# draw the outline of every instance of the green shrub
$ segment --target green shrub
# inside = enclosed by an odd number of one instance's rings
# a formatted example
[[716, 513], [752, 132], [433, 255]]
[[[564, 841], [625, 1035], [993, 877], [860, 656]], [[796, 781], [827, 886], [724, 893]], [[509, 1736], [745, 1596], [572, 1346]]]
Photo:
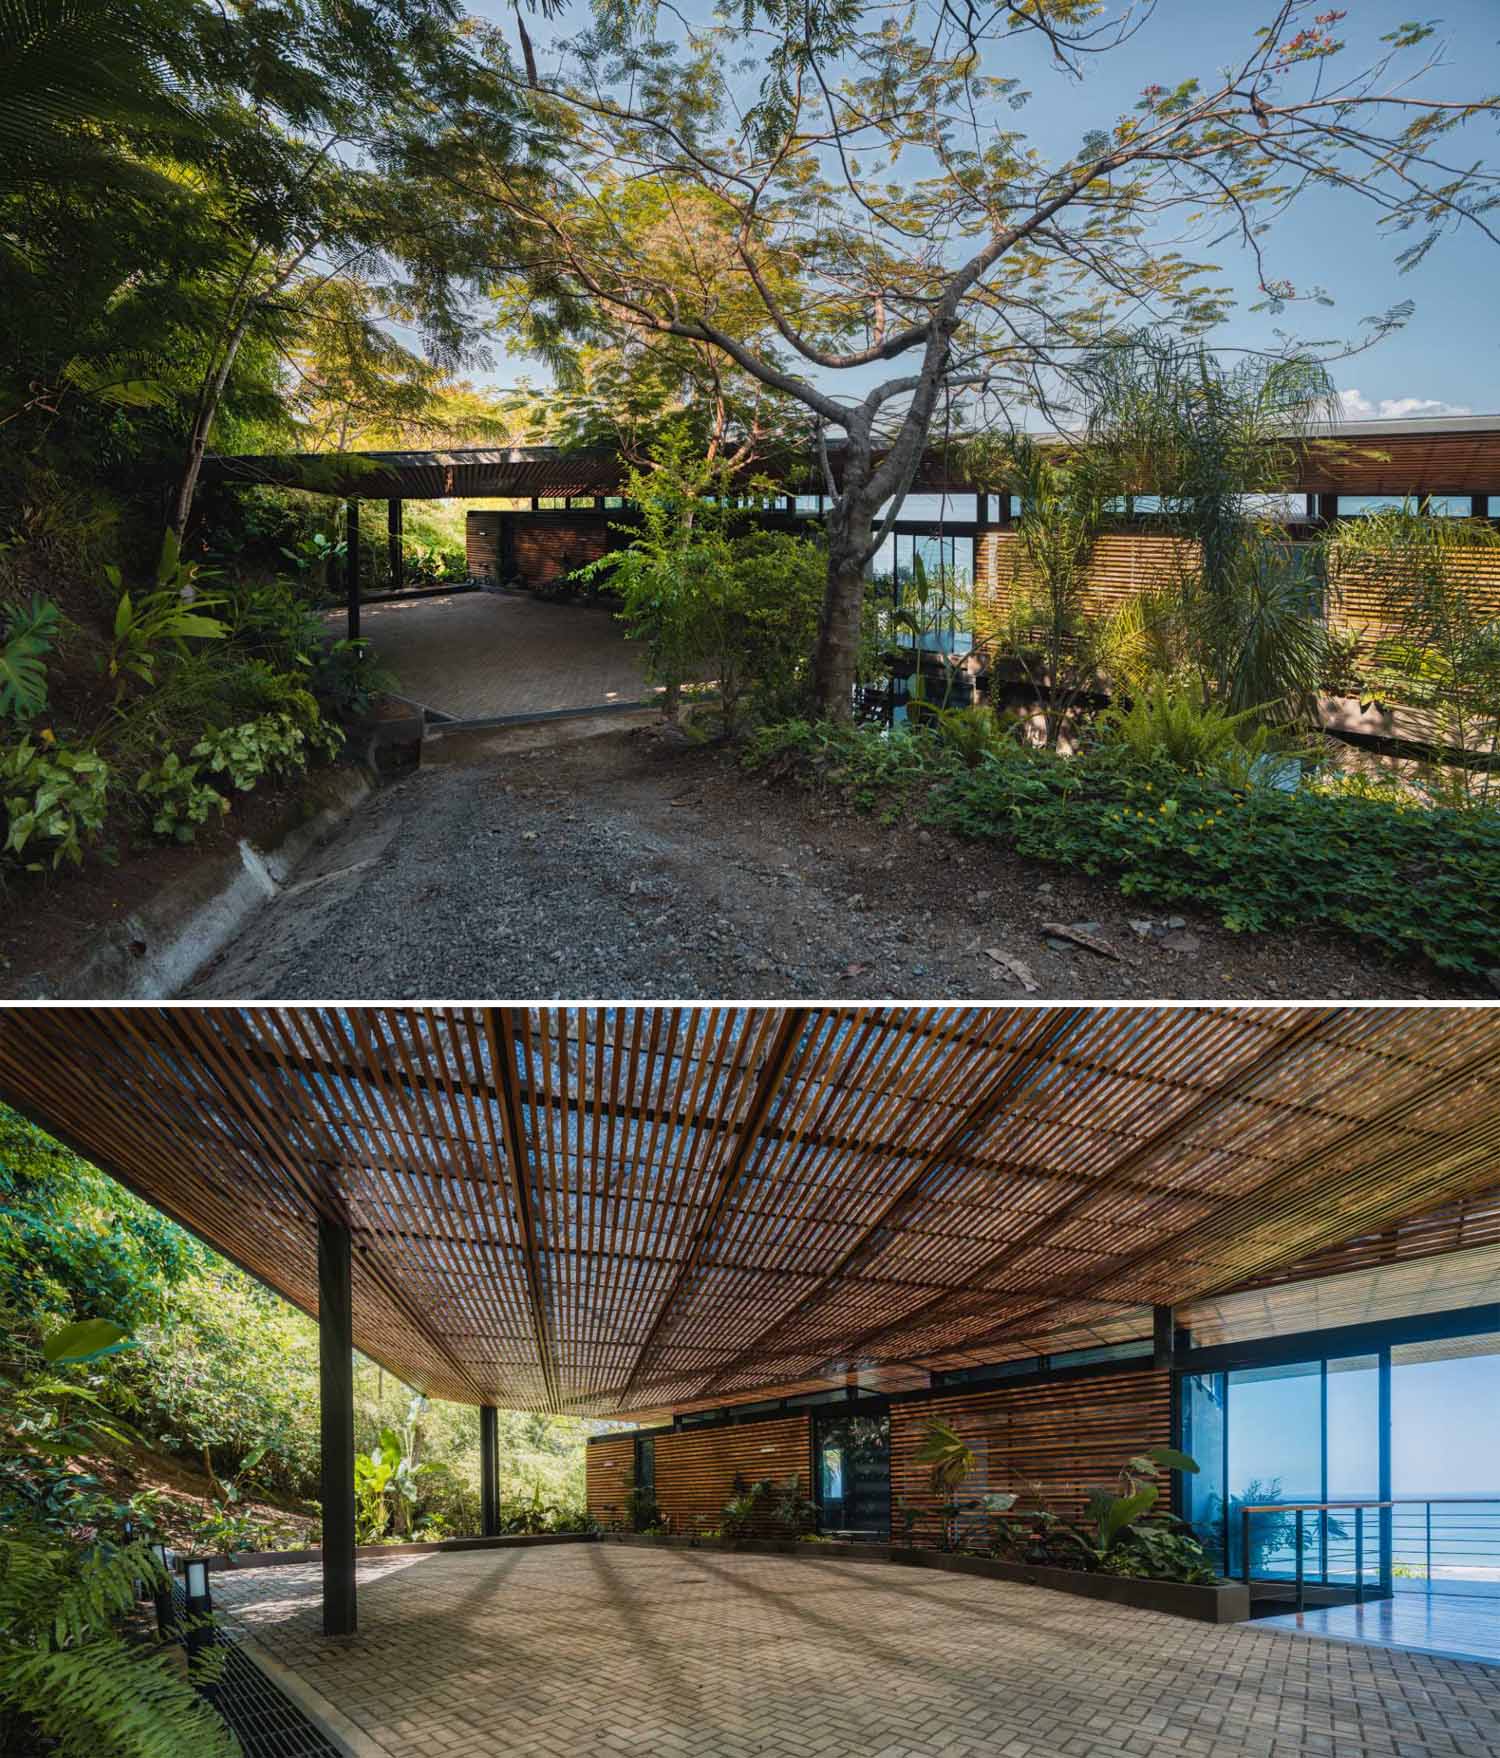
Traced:
[[14, 607], [5, 616], [4, 639], [0, 643], [0, 716], [25, 721], [46, 708], [48, 689], [44, 656], [51, 650], [59, 622], [59, 610], [53, 602], [35, 593], [27, 605]]
[[53, 869], [64, 860], [81, 864], [84, 841], [103, 826], [109, 782], [109, 766], [92, 751], [33, 746], [29, 738], [22, 738], [18, 745], [0, 749], [0, 796], [7, 817], [7, 835], [0, 853], [20, 859], [29, 871], [42, 871], [45, 863], [35, 857], [50, 849]]
[[289, 709], [271, 713], [208, 734], [193, 746], [191, 754], [207, 772], [225, 775], [237, 791], [250, 791], [266, 773], [295, 774], [306, 768], [312, 746], [331, 756], [341, 747], [341, 734], [323, 722], [310, 696], [300, 716]]
[[1261, 721], [1265, 710], [1255, 707], [1235, 712], [1159, 682], [1136, 695], [1127, 707], [1113, 707], [1100, 716], [1102, 743], [1116, 745], [1138, 763], [1166, 762], [1179, 769], [1200, 772], [1220, 767], [1228, 760], [1258, 759], [1272, 750], [1271, 733]]
[[1187, 774], [1169, 768], [1129, 769], [1101, 756], [1068, 760], [1035, 759], [1021, 764], [989, 763], [949, 778], [932, 797], [931, 818], [963, 835], [1004, 840], [1023, 855], [1060, 863], [1090, 874], [1113, 873], [1125, 895], [1211, 907], [1230, 929], [1245, 931], [1305, 928], [1339, 929], [1397, 955], [1425, 955], [1443, 968], [1477, 974], [1500, 963], [1500, 930], [1493, 901], [1500, 896], [1500, 814], [1411, 805], [1403, 808], [1355, 793], [1230, 786], [1216, 776]]
[[177, 535], [169, 529], [163, 540], [152, 589], [134, 597], [125, 586], [121, 568], [112, 564], [103, 570], [117, 597], [108, 646], [100, 665], [115, 688], [117, 702], [123, 696], [128, 676], [150, 686], [156, 683], [156, 670], [165, 654], [183, 652], [186, 640], [220, 640], [228, 634], [224, 622], [201, 613], [220, 604], [220, 598], [203, 596], [195, 582], [208, 576], [195, 564], [182, 561]]
[[320, 656], [313, 673], [312, 690], [325, 711], [339, 719], [364, 716], [371, 713], [378, 699], [395, 688], [398, 681], [394, 673], [380, 662], [369, 640], [343, 640], [337, 642]]
[[194, 841], [197, 826], [205, 822], [215, 809], [222, 815], [228, 809], [229, 801], [214, 788], [198, 780], [200, 766], [196, 763], [185, 763], [174, 753], [169, 753], [161, 762], [142, 774], [137, 784], [137, 793], [152, 813], [151, 827], [154, 834], [184, 843]]
[[11, 1750], [11, 1737], [35, 1728], [59, 1758], [232, 1758], [241, 1749], [231, 1733], [177, 1670], [173, 1652], [126, 1641], [114, 1626], [134, 1606], [136, 1580], [155, 1585], [165, 1574], [144, 1542], [120, 1549], [98, 1544], [81, 1550], [42, 1536], [14, 1530], [0, 1535], [0, 1745]]
[[758, 729], [748, 740], [740, 760], [747, 769], [831, 789], [845, 795], [860, 811], [879, 811], [883, 822], [895, 822], [914, 789], [954, 769], [960, 760], [955, 746], [947, 745], [930, 730], [794, 720]]

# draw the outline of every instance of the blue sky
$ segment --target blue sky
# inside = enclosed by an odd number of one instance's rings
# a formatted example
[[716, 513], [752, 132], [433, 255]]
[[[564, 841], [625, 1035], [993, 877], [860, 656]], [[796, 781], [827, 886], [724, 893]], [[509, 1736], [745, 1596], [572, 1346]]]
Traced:
[[[1333, 373], [1351, 414], [1500, 412], [1500, 324], [1496, 320], [1500, 251], [1476, 233], [1446, 238], [1415, 271], [1402, 276], [1392, 261], [1400, 242], [1376, 229], [1376, 210], [1354, 197], [1319, 191], [1306, 197], [1276, 228], [1269, 242], [1269, 270], [1302, 286], [1321, 285], [1335, 301], [1334, 308], [1294, 307], [1279, 320], [1246, 309], [1258, 296], [1249, 259], [1228, 244], [1219, 256], [1223, 281], [1235, 289], [1240, 308], [1214, 339], [1226, 347], [1270, 345], [1277, 325], [1309, 338], [1355, 337], [1362, 318], [1409, 298], [1417, 308], [1405, 329], [1354, 360], [1337, 363]], [[1205, 77], [1242, 53], [1252, 29], [1269, 11], [1269, 0], [1158, 0], [1155, 15], [1131, 43], [1088, 62], [1081, 82], [1053, 71], [1036, 52], [1020, 55], [1015, 70], [1035, 95], [1017, 121], [1048, 154], [1073, 148], [1087, 127], [1108, 123], [1133, 105], [1142, 87], [1153, 81], [1168, 86], [1187, 76]], [[1347, 16], [1337, 29], [1351, 44], [1342, 59], [1350, 70], [1372, 58], [1381, 34], [1413, 16], [1441, 21], [1438, 38], [1448, 64], [1418, 89], [1431, 96], [1472, 97], [1500, 87], [1500, 0], [1454, 0], [1430, 10], [1409, 0], [1345, 0]], [[1471, 126], [1450, 149], [1454, 157], [1500, 159], [1500, 129], [1483, 123]], [[545, 69], [547, 43], [575, 27], [583, 12], [575, 2], [554, 25], [533, 17], [529, 25]], [[524, 374], [541, 383], [546, 375], [524, 360], [512, 358], [487, 377], [504, 384]], [[513, 29], [512, 8], [498, 0], [480, 0], [471, 11]], [[700, 1], [683, 9], [699, 17], [707, 11]]]

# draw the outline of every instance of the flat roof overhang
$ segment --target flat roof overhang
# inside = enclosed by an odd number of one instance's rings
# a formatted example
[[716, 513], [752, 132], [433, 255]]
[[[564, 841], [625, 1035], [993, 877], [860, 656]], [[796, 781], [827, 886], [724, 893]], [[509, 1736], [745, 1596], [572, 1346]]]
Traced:
[[[619, 494], [630, 468], [614, 451], [543, 446], [502, 446], [449, 449], [208, 456], [200, 476], [205, 484], [272, 485], [340, 497], [369, 499], [591, 497]], [[1500, 494], [1500, 416], [1460, 417], [1338, 422], [1307, 444], [1288, 492], [1381, 494]], [[819, 467], [811, 456], [758, 460], [746, 474], [766, 474], [790, 493], [817, 494], [824, 488]], [[975, 492], [959, 463], [935, 448], [925, 459], [912, 486], [915, 492]], [[842, 479], [842, 451], [835, 443], [828, 449], [835, 480]]]
[[825, 1006], [805, 1008], [27, 1008], [0, 1022], [0, 1095], [308, 1312], [316, 1312], [318, 1218], [347, 1226], [352, 1241], [354, 1342], [409, 1383], [444, 1399], [597, 1415], [656, 1413], [826, 1385], [901, 1386], [928, 1371], [1140, 1332], [1145, 1309], [1218, 1292], [1494, 1187], [1500, 1136], [1500, 1009]]

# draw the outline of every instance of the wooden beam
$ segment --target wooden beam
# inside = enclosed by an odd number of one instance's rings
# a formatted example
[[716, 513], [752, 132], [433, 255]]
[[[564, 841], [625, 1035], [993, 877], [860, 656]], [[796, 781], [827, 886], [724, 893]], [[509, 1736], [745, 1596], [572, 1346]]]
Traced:
[[532, 1196], [532, 1148], [520, 1100], [516, 1029], [526, 1032], [524, 1016], [507, 1009], [485, 1009], [484, 1021], [497, 1095], [513, 1205], [526, 1269], [527, 1292], [539, 1365], [549, 1398], [549, 1410], [562, 1409], [562, 1395], [548, 1321], [546, 1293], [543, 1284]]
[[1038, 1010], [1032, 1030], [942, 1140], [864, 1224], [847, 1247], [806, 1295], [758, 1332], [693, 1395], [706, 1398], [751, 1360], [764, 1346], [827, 1295], [912, 1204], [920, 1200], [931, 1175], [956, 1160], [1038, 1072], [1052, 1065], [1048, 1055], [1070, 1036], [1086, 1010], [1074, 1009], [1065, 1012]]
[[360, 547], [359, 502], [351, 498], [346, 504], [346, 550], [345, 563], [347, 618], [347, 638], [353, 642], [360, 638]]
[[391, 497], [387, 504], [387, 529], [389, 590], [399, 591], [404, 583], [403, 526], [403, 500]]
[[810, 1018], [810, 1009], [798, 1007], [785, 1012], [744, 1121], [717, 1172], [710, 1204], [679, 1270], [661, 1301], [618, 1396], [622, 1407], [630, 1396], [683, 1288], [696, 1271], [729, 1198], [742, 1176], [781, 1087], [800, 1049], [802, 1036]]

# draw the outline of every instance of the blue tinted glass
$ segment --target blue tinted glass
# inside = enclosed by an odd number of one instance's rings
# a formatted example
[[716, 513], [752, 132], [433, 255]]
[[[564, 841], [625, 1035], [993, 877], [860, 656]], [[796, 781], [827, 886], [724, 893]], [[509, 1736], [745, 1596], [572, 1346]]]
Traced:
[[[1241, 1568], [1242, 1510], [1248, 1507], [1322, 1500], [1322, 1364], [1316, 1361], [1275, 1367], [1240, 1370], [1228, 1374], [1230, 1408], [1227, 1481], [1231, 1571]], [[1260, 1513], [1251, 1516], [1251, 1572], [1260, 1577], [1291, 1577], [1295, 1572], [1295, 1516]], [[1304, 1523], [1304, 1569], [1311, 1574], [1321, 1566], [1316, 1554], [1317, 1522]]]

